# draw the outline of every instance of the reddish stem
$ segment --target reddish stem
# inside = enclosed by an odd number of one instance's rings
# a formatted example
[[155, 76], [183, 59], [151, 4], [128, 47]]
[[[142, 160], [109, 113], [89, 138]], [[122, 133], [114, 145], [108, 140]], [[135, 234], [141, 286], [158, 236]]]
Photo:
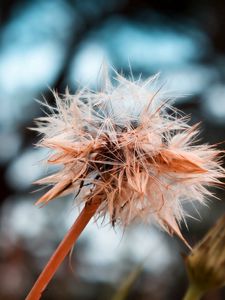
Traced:
[[25, 300], [36, 300], [40, 299], [43, 292], [50, 281], [63, 261], [66, 256], [69, 252], [76, 241], [100, 205], [100, 200], [94, 200], [89, 203], [87, 203], [76, 220], [59, 245], [51, 257], [32, 288]]

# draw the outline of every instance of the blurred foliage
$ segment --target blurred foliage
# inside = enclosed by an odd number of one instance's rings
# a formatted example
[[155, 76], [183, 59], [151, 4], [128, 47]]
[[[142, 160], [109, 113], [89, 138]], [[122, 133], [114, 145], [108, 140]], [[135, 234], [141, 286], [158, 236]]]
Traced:
[[138, 278], [143, 270], [143, 263], [139, 265], [134, 267], [134, 268], [122, 282], [118, 290], [113, 297], [112, 300], [125, 300], [130, 292], [135, 282]]
[[188, 275], [189, 279], [189, 288], [185, 297], [185, 300], [191, 300], [200, 299], [202, 295], [206, 293], [211, 290], [220, 288], [225, 285], [225, 215], [217, 221], [217, 222], [208, 232], [200, 242], [194, 247], [189, 255], [185, 258], [185, 262]]

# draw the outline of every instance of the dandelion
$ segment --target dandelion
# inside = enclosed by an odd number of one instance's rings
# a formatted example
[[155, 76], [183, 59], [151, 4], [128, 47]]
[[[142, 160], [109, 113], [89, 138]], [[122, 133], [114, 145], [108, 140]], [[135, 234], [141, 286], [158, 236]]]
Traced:
[[85, 88], [72, 96], [68, 92], [62, 97], [55, 93], [56, 107], [51, 107], [46, 104], [51, 113], [37, 120], [38, 130], [44, 136], [38, 146], [49, 148], [51, 153], [46, 163], [54, 165], [61, 165], [61, 170], [37, 182], [41, 184], [46, 184], [52, 187], [38, 200], [37, 204], [46, 204], [56, 197], [72, 194], [78, 203], [84, 204], [84, 208], [80, 216], [71, 229], [70, 243], [65, 246], [65, 240], [69, 241], [67, 236], [62, 243], [62, 247], [66, 252], [62, 255], [57, 254], [53, 261], [58, 260], [53, 272], [51, 263], [48, 271], [44, 270], [44, 275], [48, 274], [48, 278], [44, 277], [43, 283], [33, 288], [35, 296], [31, 296], [26, 299], [39, 299], [41, 293], [89, 220], [93, 216], [109, 216], [112, 225], [118, 224], [126, 227], [130, 223], [135, 220], [152, 221], [171, 234], [175, 234], [185, 241], [179, 229], [179, 224], [185, 217], [185, 213], [182, 207], [183, 202], [195, 200], [202, 203], [212, 194], [206, 187], [220, 184], [220, 178], [224, 176], [224, 169], [220, 166], [219, 151], [212, 146], [195, 144], [199, 132], [198, 125], [189, 126], [187, 118], [182, 116], [171, 104], [157, 83], [157, 76], [152, 77], [145, 81], [137, 80], [128, 80], [116, 73], [116, 85], [112, 84], [106, 74], [104, 86], [98, 93]]
[[190, 255], [185, 258], [186, 265], [190, 283], [189, 289], [184, 299], [187, 300], [195, 300], [200, 299], [203, 294], [210, 290], [214, 289], [219, 288], [225, 285], [225, 214], [210, 230], [202, 240], [193, 249]]

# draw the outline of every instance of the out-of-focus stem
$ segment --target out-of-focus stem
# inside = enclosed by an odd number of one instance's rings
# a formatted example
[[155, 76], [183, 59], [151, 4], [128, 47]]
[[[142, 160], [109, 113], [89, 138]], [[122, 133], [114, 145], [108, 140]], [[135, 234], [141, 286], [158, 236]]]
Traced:
[[203, 295], [203, 291], [196, 286], [197, 285], [191, 284], [190, 284], [188, 289], [183, 299], [184, 300], [200, 300]]
[[137, 279], [140, 275], [143, 270], [143, 263], [141, 263], [141, 264], [135, 267], [131, 272], [125, 279], [122, 283], [115, 295], [113, 296], [112, 300], [123, 300], [127, 299], [127, 297], [133, 285]]
[[40, 299], [42, 294], [50, 281], [63, 261], [66, 256], [69, 252], [76, 241], [90, 220], [97, 210], [100, 204], [100, 199], [95, 199], [87, 203], [74, 223], [51, 257], [32, 288], [25, 300], [36, 300]]

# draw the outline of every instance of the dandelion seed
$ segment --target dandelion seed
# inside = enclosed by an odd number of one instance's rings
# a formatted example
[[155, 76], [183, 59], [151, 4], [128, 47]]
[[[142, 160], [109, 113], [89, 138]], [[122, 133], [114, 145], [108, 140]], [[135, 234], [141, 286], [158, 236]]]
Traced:
[[105, 87], [99, 92], [95, 92], [85, 89], [72, 96], [67, 91], [65, 96], [61, 98], [55, 93], [56, 108], [49, 107], [51, 114], [37, 121], [38, 131], [44, 135], [38, 146], [50, 148], [51, 153], [48, 159], [48, 164], [61, 165], [61, 170], [37, 182], [37, 183], [51, 185], [51, 189], [38, 200], [37, 204], [46, 204], [55, 198], [68, 194], [74, 194], [79, 202], [90, 205], [93, 201], [96, 206], [92, 213], [98, 216], [109, 215], [112, 225], [118, 224], [126, 226], [136, 219], [155, 222], [170, 234], [175, 234], [184, 240], [179, 229], [179, 224], [185, 217], [185, 213], [182, 207], [182, 202], [195, 200], [204, 203], [206, 197], [212, 196], [207, 186], [220, 185], [220, 178], [224, 177], [224, 171], [220, 164], [219, 156], [221, 152], [212, 146], [204, 145], [198, 145], [194, 143], [199, 133], [198, 126], [189, 126], [185, 117], [181, 117], [179, 113], [165, 96], [162, 90], [157, 87], [157, 77], [153, 77], [145, 81], [130, 81], [116, 73], [116, 86], [111, 85], [109, 78], [105, 76]]

